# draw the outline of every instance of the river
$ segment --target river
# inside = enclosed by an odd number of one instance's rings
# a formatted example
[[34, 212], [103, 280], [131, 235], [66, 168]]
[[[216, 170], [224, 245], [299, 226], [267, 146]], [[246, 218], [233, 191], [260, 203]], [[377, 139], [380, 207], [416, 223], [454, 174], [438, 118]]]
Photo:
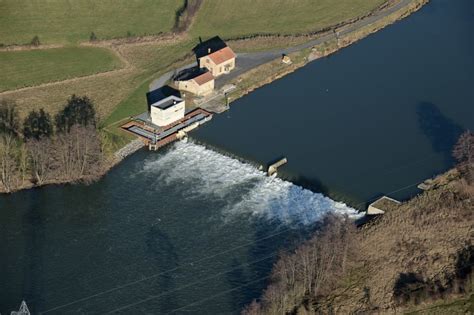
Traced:
[[195, 138], [207, 144], [246, 158], [256, 163], [265, 165], [282, 156], [287, 156], [289, 163], [279, 171], [282, 177], [355, 205], [363, 205], [381, 194], [389, 194], [402, 200], [417, 193], [416, 184], [452, 166], [451, 149], [463, 129], [474, 129], [474, 3], [470, 1], [434, 0], [417, 13], [331, 56], [317, 61], [234, 102], [225, 119], [217, 119], [194, 134]]
[[[417, 192], [414, 184], [452, 166], [450, 147], [463, 129], [474, 127], [474, 4], [471, 0], [434, 0], [417, 13], [328, 58], [318, 60], [290, 75], [258, 90], [232, 104], [230, 111], [220, 115], [191, 135], [192, 141], [175, 143], [159, 153], [141, 151], [126, 160], [94, 185], [56, 186], [24, 191], [0, 198], [0, 313], [9, 313], [25, 299], [33, 312], [49, 314], [164, 313], [221, 314], [238, 313], [242, 306], [259, 295], [266, 284], [271, 266], [280, 250], [292, 247], [312, 231], [320, 218], [328, 211], [353, 215], [371, 199], [383, 193], [399, 198], [406, 198]], [[283, 155], [290, 161], [280, 172], [283, 179], [266, 177], [257, 167]]]

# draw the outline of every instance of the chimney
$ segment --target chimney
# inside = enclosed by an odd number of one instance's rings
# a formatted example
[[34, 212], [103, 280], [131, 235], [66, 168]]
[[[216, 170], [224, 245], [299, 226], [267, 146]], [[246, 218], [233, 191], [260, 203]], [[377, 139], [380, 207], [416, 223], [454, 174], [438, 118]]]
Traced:
[[208, 48], [208, 54], [212, 53], [211, 52], [211, 48]]

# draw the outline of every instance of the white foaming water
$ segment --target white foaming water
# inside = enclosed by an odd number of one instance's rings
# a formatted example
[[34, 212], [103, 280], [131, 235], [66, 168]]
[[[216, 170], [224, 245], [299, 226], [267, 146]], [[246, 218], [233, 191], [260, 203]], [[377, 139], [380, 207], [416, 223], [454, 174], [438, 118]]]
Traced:
[[358, 211], [342, 203], [335, 201], [321, 194], [310, 191], [287, 181], [274, 177], [269, 177], [263, 172], [250, 165], [191, 142], [176, 142], [171, 150], [155, 159], [147, 161], [142, 172], [156, 174], [158, 182], [167, 184], [178, 183], [185, 184], [188, 198], [198, 198], [206, 195], [218, 200], [224, 204], [222, 214], [229, 218], [246, 214], [265, 218], [269, 220], [277, 220], [284, 223], [297, 223], [307, 225], [317, 222], [327, 213], [347, 214], [351, 217], [358, 217]]

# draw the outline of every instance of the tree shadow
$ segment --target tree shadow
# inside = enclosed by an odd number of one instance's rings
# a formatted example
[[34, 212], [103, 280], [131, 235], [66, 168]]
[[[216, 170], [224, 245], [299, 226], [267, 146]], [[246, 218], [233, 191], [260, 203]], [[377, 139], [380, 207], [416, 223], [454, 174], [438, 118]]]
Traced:
[[[45, 222], [41, 211], [41, 207], [36, 207], [36, 203], [33, 199], [23, 217], [23, 227], [26, 237], [25, 256], [28, 262], [24, 264], [23, 297], [27, 302], [33, 300], [34, 304], [27, 304], [31, 311], [42, 309], [44, 302], [43, 298], [44, 282], [43, 272], [44, 268], [43, 255], [45, 226]], [[34, 199], [36, 194], [31, 194]], [[22, 301], [20, 300], [18, 304]]]
[[[166, 270], [178, 266], [178, 257], [174, 246], [167, 235], [160, 230], [158, 226], [153, 225], [147, 233], [146, 238], [147, 236], [146, 242], [148, 250], [154, 258], [154, 260], [160, 270]], [[166, 273], [164, 272], [159, 275], [154, 285], [159, 292], [167, 292], [172, 290], [176, 285], [173, 277], [173, 273]], [[171, 294], [168, 294], [165, 301], [158, 301], [160, 313], [166, 313], [180, 305], [176, 301], [175, 295]]]
[[417, 274], [412, 272], [406, 273], [400, 273], [398, 277], [394, 286], [393, 293], [395, 300], [400, 304], [404, 304], [412, 300], [416, 305], [420, 302], [422, 293], [424, 292], [426, 283], [421, 276]]
[[443, 154], [446, 165], [449, 166], [453, 164], [453, 160], [451, 152], [453, 147], [462, 133], [463, 132], [463, 128], [447, 117], [442, 113], [436, 105], [428, 102], [422, 102], [417, 105], [416, 110], [419, 125], [422, 131], [430, 141], [435, 152]]
[[252, 300], [252, 295], [248, 294], [251, 293], [244, 285], [249, 282], [249, 280], [241, 263], [235, 258], [233, 258], [230, 268], [232, 271], [227, 274], [227, 280], [231, 288], [238, 288], [231, 292], [232, 305], [239, 309], [241, 309]]
[[322, 184], [322, 182], [318, 179], [314, 177], [309, 178], [309, 177], [308, 177], [300, 175], [297, 176], [292, 178], [291, 181], [292, 182], [296, 185], [312, 191], [316, 193], [320, 193], [326, 196], [329, 196], [330, 194], [328, 187]]

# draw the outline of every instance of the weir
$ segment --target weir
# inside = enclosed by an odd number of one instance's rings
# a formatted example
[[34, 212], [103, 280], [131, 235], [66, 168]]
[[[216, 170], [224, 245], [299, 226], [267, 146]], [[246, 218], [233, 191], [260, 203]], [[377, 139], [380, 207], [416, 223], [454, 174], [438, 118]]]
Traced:
[[335, 201], [319, 193], [314, 192], [279, 178], [270, 178], [255, 166], [231, 157], [222, 154], [195, 143], [191, 139], [187, 142], [178, 141], [174, 143], [172, 147], [163, 154], [155, 156], [144, 164], [142, 173], [153, 178], [161, 185], [185, 187], [186, 194], [197, 200], [205, 199], [220, 200], [219, 210], [224, 220], [232, 220], [245, 214], [257, 217], [266, 218], [273, 222], [279, 222], [291, 225], [295, 224], [310, 225], [318, 221], [328, 213], [346, 214], [355, 218], [359, 216], [358, 211], [343, 203]]

